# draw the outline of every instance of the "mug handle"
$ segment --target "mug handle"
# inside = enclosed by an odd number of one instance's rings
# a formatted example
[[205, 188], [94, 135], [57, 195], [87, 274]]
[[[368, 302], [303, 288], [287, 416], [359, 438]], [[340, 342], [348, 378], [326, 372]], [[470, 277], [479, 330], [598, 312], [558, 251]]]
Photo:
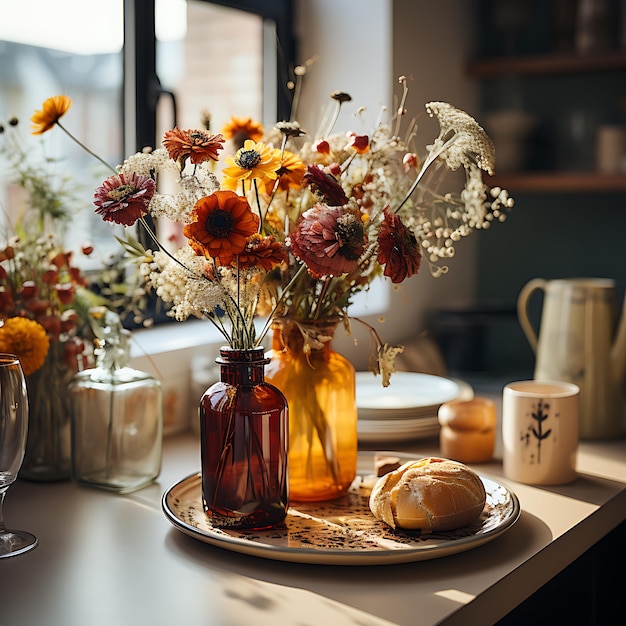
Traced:
[[528, 282], [521, 290], [517, 302], [517, 309], [518, 319], [525, 335], [533, 351], [536, 352], [538, 343], [538, 339], [537, 334], [530, 321], [528, 314], [528, 302], [533, 292], [540, 289], [545, 292], [547, 281], [539, 277]]

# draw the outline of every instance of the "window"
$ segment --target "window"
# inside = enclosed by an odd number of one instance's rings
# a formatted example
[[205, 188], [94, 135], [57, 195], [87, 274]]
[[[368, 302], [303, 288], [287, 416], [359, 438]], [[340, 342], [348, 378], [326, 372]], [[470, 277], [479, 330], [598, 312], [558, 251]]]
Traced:
[[[135, 138], [135, 144], [127, 152], [155, 143], [159, 126], [170, 127], [173, 119], [159, 109], [174, 101], [178, 121], [182, 124], [188, 119], [190, 124], [197, 122], [202, 110], [207, 109], [215, 116], [216, 127], [226, 109], [256, 108], [261, 119], [266, 123], [288, 118], [290, 106], [290, 95], [285, 88], [294, 56], [292, 28], [292, 0], [155, 0], [124, 0], [127, 45], [125, 113], [127, 121], [127, 142]], [[166, 33], [175, 23], [178, 35], [169, 38]], [[178, 120], [179, 107], [182, 117]]]
[[[73, 101], [72, 113], [63, 120], [69, 129], [109, 163], [118, 163], [122, 155], [123, 130], [121, 109], [122, 77], [123, 14], [120, 0], [100, 0], [98, 7], [98, 21], [92, 18], [92, 7], [80, 0], [21, 0], [4, 8], [0, 29], [0, 121], [6, 127], [11, 117], [19, 120], [16, 135], [31, 157], [57, 177], [71, 176], [73, 189], [77, 199], [77, 215], [66, 235], [67, 246], [75, 250], [86, 239], [92, 240], [101, 256], [120, 247], [111, 235], [111, 229], [91, 211], [93, 190], [109, 172], [62, 133], [48, 133], [40, 138], [31, 137], [29, 118], [47, 97], [58, 94], [69, 94]], [[23, 201], [20, 188], [10, 182], [10, 174], [3, 165], [0, 169], [0, 222], [2, 235], [10, 233]], [[55, 159], [46, 165], [44, 159]]]
[[[290, 0], [250, 0], [209, 2], [205, 0], [99, 0], [96, 20], [92, 5], [81, 0], [21, 0], [4, 9], [0, 29], [0, 123], [4, 125], [13, 117], [19, 118], [18, 131], [34, 152], [41, 147], [41, 159], [53, 157], [52, 171], [60, 177], [71, 175], [77, 192], [79, 209], [64, 239], [68, 248], [77, 250], [86, 239], [93, 242], [96, 253], [83, 267], [98, 266], [107, 255], [121, 253], [110, 224], [104, 223], [92, 210], [93, 191], [110, 172], [62, 133], [47, 133], [40, 138], [31, 137], [29, 118], [47, 97], [58, 94], [68, 94], [74, 102], [71, 112], [63, 121], [70, 131], [113, 167], [122, 161], [124, 156], [148, 145], [155, 146], [162, 133], [176, 123], [187, 128], [197, 127], [204, 111], [210, 111], [216, 133], [232, 114], [249, 115], [268, 123], [288, 115], [290, 95], [278, 88], [285, 84], [293, 53]], [[19, 188], [10, 182], [10, 174], [2, 167], [0, 171], [0, 232], [4, 237], [15, 221], [22, 202]]]

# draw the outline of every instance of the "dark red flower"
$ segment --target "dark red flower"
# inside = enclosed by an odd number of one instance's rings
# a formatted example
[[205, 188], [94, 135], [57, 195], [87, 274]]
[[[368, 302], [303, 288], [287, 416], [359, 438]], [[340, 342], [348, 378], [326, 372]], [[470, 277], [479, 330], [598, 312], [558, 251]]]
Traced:
[[140, 218], [148, 213], [149, 204], [155, 192], [155, 182], [150, 177], [133, 173], [128, 175], [124, 174], [114, 175], [106, 179], [101, 186], [97, 188], [94, 196], [95, 212], [103, 217], [104, 221], [112, 222], [126, 226], [131, 226]]
[[328, 141], [322, 139], [316, 141], [313, 145], [312, 149], [316, 152], [323, 154], [328, 154], [330, 151], [330, 146]]
[[33, 314], [37, 317], [44, 314], [50, 309], [51, 303], [48, 298], [42, 299], [35, 297], [24, 302], [24, 307]]
[[69, 277], [72, 282], [79, 285], [87, 286], [88, 282], [86, 277], [78, 267], [72, 266], [68, 268]]
[[58, 340], [59, 336], [61, 333], [61, 321], [58, 315], [42, 315], [37, 318], [38, 322], [43, 326], [47, 333], [48, 337], [54, 340]]
[[51, 259], [51, 263], [60, 269], [66, 267], [70, 267], [71, 262], [72, 252], [59, 252]]
[[59, 271], [54, 269], [49, 269], [42, 272], [41, 277], [42, 282], [48, 285], [53, 285], [57, 283], [59, 279]]
[[407, 173], [413, 169], [416, 169], [419, 165], [419, 159], [415, 153], [409, 153], [409, 152], [404, 155], [403, 160], [403, 168], [405, 173]]
[[421, 263], [421, 249], [414, 235], [403, 223], [397, 215], [384, 209], [384, 219], [379, 229], [377, 238], [379, 249], [377, 259], [379, 264], [384, 265], [384, 275], [391, 279], [393, 283], [400, 283], [406, 278], [418, 273]]
[[362, 222], [358, 213], [340, 208], [317, 204], [302, 215], [298, 222], [296, 230], [290, 240], [291, 252], [306, 265], [310, 274], [317, 278], [324, 276], [336, 276], [354, 271], [357, 267], [359, 258], [363, 253], [367, 242]]
[[13, 247], [12, 246], [8, 246], [2, 250], [0, 250], [0, 261], [9, 260], [14, 258], [15, 256], [15, 252]]
[[8, 311], [12, 308], [14, 304], [14, 300], [13, 295], [11, 291], [6, 289], [4, 286], [0, 286], [0, 311]]
[[369, 141], [369, 137], [366, 135], [358, 135], [352, 131], [349, 135], [349, 139], [348, 146], [352, 147], [358, 154], [365, 154], [370, 151]]
[[73, 300], [76, 291], [75, 286], [71, 283], [60, 283], [55, 286], [56, 291], [59, 299], [62, 304], [66, 305], [70, 304]]
[[36, 283], [32, 280], [28, 280], [23, 282], [19, 290], [21, 296], [24, 300], [28, 300], [33, 298], [38, 295], [38, 291]]
[[334, 176], [326, 172], [322, 167], [315, 165], [308, 165], [307, 172], [304, 176], [304, 180], [310, 187], [312, 191], [320, 196], [328, 206], [342, 206], [347, 204], [348, 200], [343, 189]]

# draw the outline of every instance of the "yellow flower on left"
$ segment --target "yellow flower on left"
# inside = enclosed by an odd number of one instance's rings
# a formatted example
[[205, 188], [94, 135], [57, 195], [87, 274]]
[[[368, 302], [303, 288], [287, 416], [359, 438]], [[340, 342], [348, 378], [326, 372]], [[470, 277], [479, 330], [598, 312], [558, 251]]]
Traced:
[[63, 95], [57, 95], [46, 99], [43, 103], [42, 110], [36, 110], [29, 120], [32, 122], [31, 129], [32, 135], [41, 135], [54, 127], [62, 116], [63, 117], [72, 105], [72, 101], [70, 97]]
[[49, 339], [43, 326], [34, 320], [18, 316], [6, 319], [0, 329], [0, 352], [13, 354], [17, 356], [21, 363], [25, 375], [28, 376], [37, 370], [44, 364], [49, 348]]

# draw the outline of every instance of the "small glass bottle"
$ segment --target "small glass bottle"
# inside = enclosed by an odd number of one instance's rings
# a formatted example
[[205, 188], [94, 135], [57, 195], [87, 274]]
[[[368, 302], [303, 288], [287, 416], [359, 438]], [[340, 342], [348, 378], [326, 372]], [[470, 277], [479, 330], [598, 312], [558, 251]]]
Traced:
[[96, 367], [77, 373], [69, 387], [72, 411], [72, 479], [79, 484], [121, 493], [128, 493], [144, 487], [156, 479], [161, 470], [163, 425], [162, 391], [160, 382], [148, 374], [126, 366], [130, 357], [129, 341], [130, 333], [122, 327], [119, 316], [113, 312], [96, 307], [90, 311], [96, 342]]
[[286, 399], [278, 389], [264, 381], [264, 367], [267, 362], [263, 348], [240, 350], [222, 347], [218, 358], [221, 380], [210, 387], [200, 399], [200, 408], [203, 509], [214, 525], [224, 527], [260, 529], [274, 526], [285, 519], [288, 507], [288, 411]]

